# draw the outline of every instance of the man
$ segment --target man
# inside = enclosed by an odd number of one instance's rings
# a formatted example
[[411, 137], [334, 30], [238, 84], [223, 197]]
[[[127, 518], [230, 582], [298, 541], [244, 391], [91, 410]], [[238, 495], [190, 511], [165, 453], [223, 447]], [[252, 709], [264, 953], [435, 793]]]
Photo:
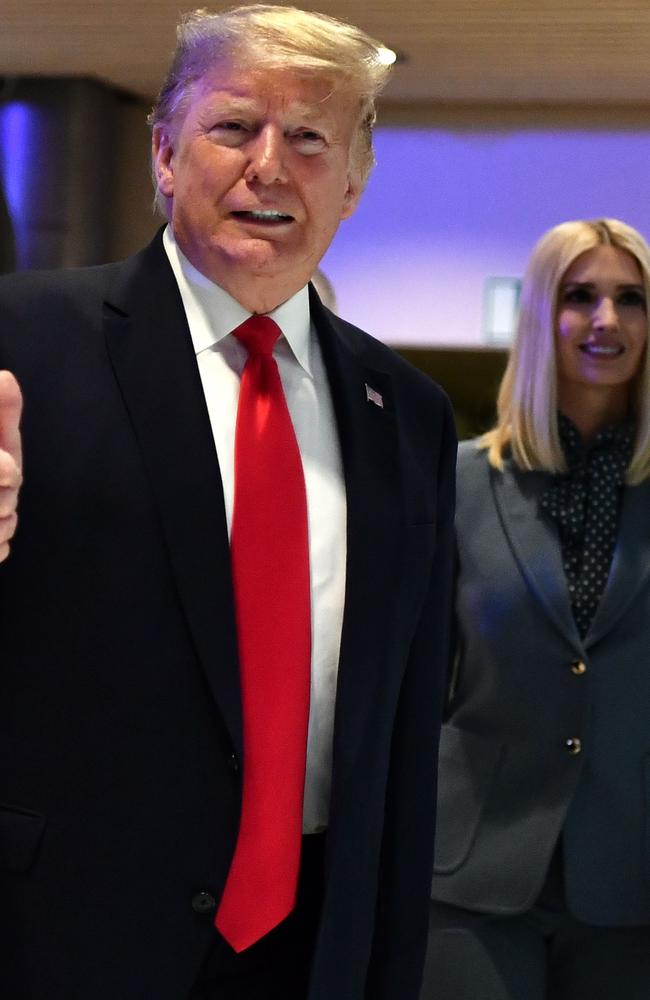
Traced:
[[[421, 977], [433, 846], [436, 753], [447, 651], [454, 439], [448, 403], [432, 384], [372, 338], [327, 312], [307, 283], [340, 223], [353, 212], [370, 168], [373, 100], [385, 77], [374, 42], [352, 26], [290, 8], [254, 6], [216, 15], [198, 13], [183, 21], [176, 58], [152, 115], [154, 174], [169, 226], [148, 248], [124, 263], [66, 272], [14, 276], [0, 284], [0, 361], [9, 372], [0, 381], [0, 636], [0, 965], [4, 996], [25, 1000], [416, 1000]], [[16, 377], [24, 396], [22, 440], [25, 462], [18, 531], [13, 538], [21, 464]]]

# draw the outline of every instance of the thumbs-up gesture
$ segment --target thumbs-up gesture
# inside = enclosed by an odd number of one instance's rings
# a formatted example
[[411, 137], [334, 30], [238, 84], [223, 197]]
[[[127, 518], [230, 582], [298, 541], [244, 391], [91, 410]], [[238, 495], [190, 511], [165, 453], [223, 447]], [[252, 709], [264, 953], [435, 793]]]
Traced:
[[19, 490], [22, 480], [22, 462], [21, 439], [19, 427], [22, 405], [22, 396], [17, 382], [11, 373], [0, 370], [0, 562], [6, 559], [9, 553], [9, 543], [16, 530], [17, 518], [16, 510]]

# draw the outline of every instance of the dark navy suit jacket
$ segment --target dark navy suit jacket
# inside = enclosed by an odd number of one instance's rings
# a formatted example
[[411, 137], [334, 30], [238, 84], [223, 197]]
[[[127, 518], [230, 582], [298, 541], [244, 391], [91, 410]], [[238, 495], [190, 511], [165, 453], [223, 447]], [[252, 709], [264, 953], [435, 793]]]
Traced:
[[[0, 280], [0, 365], [14, 372], [24, 391], [24, 477], [18, 533], [0, 577], [0, 981], [11, 1000], [179, 1000], [186, 996], [213, 939], [212, 915], [195, 914], [190, 902], [202, 889], [220, 898], [237, 834], [244, 753], [228, 540], [218, 462], [181, 299], [159, 237], [127, 262], [73, 271], [13, 275]], [[342, 449], [348, 509], [347, 582], [335, 719], [333, 780], [324, 902], [308, 1000], [416, 1000], [424, 948], [433, 842], [436, 756], [447, 653], [455, 439], [448, 401], [432, 383], [375, 340], [326, 311], [313, 293], [311, 306], [330, 382]], [[382, 396], [383, 407], [367, 399], [366, 384]]]

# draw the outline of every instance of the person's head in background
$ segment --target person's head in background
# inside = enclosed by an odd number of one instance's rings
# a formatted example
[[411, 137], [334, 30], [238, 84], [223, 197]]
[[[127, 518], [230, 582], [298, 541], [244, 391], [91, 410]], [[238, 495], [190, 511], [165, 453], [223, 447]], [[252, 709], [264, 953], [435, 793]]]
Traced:
[[338, 306], [336, 294], [333, 284], [329, 278], [319, 266], [312, 276], [311, 281], [315, 288], [322, 303], [332, 312], [338, 313]]
[[253, 5], [214, 14], [199, 10], [182, 20], [173, 63], [151, 114], [153, 170], [159, 204], [170, 222], [180, 248], [201, 273], [215, 281], [253, 312], [269, 311], [309, 281], [341, 221], [353, 213], [373, 164], [372, 139], [376, 97], [389, 75], [380, 58], [381, 45], [356, 28], [329, 17], [288, 7]]
[[587, 442], [602, 427], [633, 416], [636, 430], [635, 449], [627, 473], [628, 482], [637, 482], [650, 474], [650, 368], [647, 349], [649, 329], [647, 305], [650, 295], [650, 248], [638, 231], [616, 219], [566, 221], [545, 233], [534, 248], [524, 275], [516, 334], [498, 397], [498, 424], [481, 439], [493, 467], [500, 468], [509, 453], [520, 468], [562, 472], [566, 467], [558, 430], [558, 409], [574, 422]]

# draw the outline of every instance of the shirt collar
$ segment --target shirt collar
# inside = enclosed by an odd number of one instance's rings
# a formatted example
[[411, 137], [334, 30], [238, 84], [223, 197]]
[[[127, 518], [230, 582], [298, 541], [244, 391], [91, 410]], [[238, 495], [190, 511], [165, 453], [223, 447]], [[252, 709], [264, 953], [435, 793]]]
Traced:
[[[169, 224], [163, 233], [163, 245], [179, 288], [188, 321], [194, 349], [197, 355], [219, 343], [252, 314], [227, 292], [196, 269], [180, 250]], [[267, 315], [279, 325], [283, 335], [278, 342], [280, 351], [283, 339], [287, 343], [295, 358], [308, 375], [312, 377], [310, 350], [311, 329], [308, 288], [305, 286]]]
[[562, 412], [558, 410], [558, 428], [560, 440], [563, 449], [569, 472], [592, 460], [596, 455], [603, 454], [611, 455], [624, 472], [631, 458], [634, 442], [635, 422], [632, 416], [619, 423], [608, 425], [596, 435], [589, 445], [585, 445], [575, 424]]

